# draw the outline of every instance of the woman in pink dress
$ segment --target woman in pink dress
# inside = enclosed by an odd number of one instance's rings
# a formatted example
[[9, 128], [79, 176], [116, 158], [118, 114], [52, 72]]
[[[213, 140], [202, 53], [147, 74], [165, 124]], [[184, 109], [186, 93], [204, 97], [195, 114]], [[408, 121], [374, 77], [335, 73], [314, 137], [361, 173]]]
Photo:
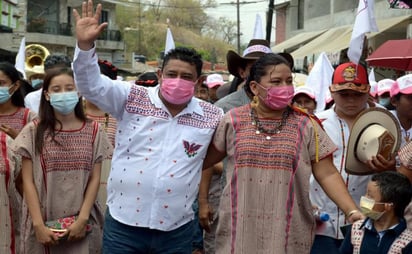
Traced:
[[[20, 248], [20, 253], [100, 253], [101, 244], [102, 214], [95, 202], [100, 180], [101, 162], [111, 156], [112, 147], [102, 127], [98, 123], [86, 118], [78, 92], [74, 83], [73, 74], [70, 69], [57, 69], [47, 73], [43, 85], [43, 92], [40, 103], [39, 120], [28, 124], [21, 132], [15, 140], [14, 149], [22, 158], [22, 170], [24, 199]], [[45, 222], [77, 215], [75, 222], [67, 227], [64, 232], [56, 232], [47, 227]]]

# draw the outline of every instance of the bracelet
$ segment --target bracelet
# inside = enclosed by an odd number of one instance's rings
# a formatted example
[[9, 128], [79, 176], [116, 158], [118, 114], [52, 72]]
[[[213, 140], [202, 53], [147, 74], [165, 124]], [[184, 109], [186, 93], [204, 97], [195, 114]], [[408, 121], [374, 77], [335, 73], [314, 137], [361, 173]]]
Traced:
[[359, 210], [355, 209], [356, 210], [352, 210], [347, 214], [347, 218], [349, 218], [354, 214], [357, 212], [359, 212]]

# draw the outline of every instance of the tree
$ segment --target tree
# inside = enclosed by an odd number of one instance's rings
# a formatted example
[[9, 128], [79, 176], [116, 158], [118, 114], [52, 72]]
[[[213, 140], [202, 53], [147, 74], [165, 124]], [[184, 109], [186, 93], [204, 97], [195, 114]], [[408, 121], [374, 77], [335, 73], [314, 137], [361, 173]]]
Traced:
[[220, 17], [218, 20], [211, 18], [205, 27], [204, 32], [206, 35], [212, 38], [217, 39], [223, 40], [225, 42], [229, 44], [234, 44], [237, 38], [236, 22], [232, 21], [225, 17]]
[[207, 7], [214, 6], [215, 3], [214, 0], [208, 0], [204, 5], [198, 0], [163, 0], [165, 1], [158, 0], [156, 4], [149, 5], [147, 12], [155, 21], [160, 22], [166, 22], [166, 20], [169, 20], [171, 25], [185, 28], [193, 31], [199, 34], [205, 25], [208, 19], [207, 14], [203, 11]]
[[[227, 51], [234, 47], [226, 43], [234, 40], [231, 36], [230, 23], [228, 19], [224, 18], [218, 21], [208, 17], [203, 10], [207, 6], [213, 6], [214, 0], [203, 1], [203, 5], [199, 0], [155, 0], [151, 4], [143, 3], [136, 3], [135, 6], [130, 6], [116, 5], [116, 22], [120, 30], [125, 41], [128, 54], [134, 53], [145, 55], [148, 60], [157, 60], [160, 54], [160, 52], [164, 50], [167, 26], [171, 27], [176, 46], [183, 46], [192, 47], [199, 51], [205, 60], [220, 63], [224, 63]], [[167, 18], [170, 18], [170, 24], [166, 23]], [[234, 31], [236, 26], [232, 21]], [[185, 12], [189, 12], [186, 16]]]

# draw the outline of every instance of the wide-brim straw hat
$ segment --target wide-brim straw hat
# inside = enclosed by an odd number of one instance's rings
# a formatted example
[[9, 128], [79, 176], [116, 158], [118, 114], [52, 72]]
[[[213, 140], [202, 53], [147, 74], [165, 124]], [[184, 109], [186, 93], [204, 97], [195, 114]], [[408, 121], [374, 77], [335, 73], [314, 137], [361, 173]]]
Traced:
[[399, 123], [392, 113], [385, 109], [377, 107], [371, 107], [360, 113], [353, 124], [348, 141], [345, 167], [346, 173], [357, 175], [366, 175], [376, 173], [367, 166], [366, 162], [379, 154], [388, 159], [395, 153], [397, 152], [401, 144], [401, 132]]

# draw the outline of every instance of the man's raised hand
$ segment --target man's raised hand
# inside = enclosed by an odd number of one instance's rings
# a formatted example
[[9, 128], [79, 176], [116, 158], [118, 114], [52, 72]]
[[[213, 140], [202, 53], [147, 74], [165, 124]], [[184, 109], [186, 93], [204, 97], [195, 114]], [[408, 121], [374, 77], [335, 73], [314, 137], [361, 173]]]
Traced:
[[93, 11], [93, 0], [88, 0], [88, 2], [82, 2], [82, 15], [80, 16], [76, 9], [73, 10], [73, 15], [75, 19], [76, 36], [79, 48], [83, 50], [88, 50], [92, 48], [94, 44], [94, 42], [105, 28], [108, 24], [106, 22], [99, 24], [102, 6], [98, 3], [95, 14]]

